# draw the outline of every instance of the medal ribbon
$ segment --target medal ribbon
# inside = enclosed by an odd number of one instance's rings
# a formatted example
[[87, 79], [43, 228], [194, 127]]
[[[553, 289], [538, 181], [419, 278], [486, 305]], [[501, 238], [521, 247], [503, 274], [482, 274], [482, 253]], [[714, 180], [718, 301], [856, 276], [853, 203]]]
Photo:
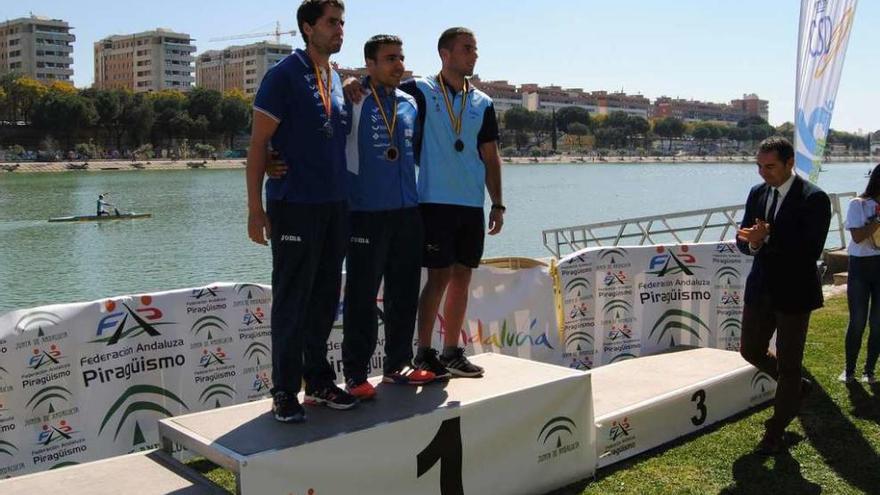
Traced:
[[328, 67], [327, 76], [327, 82], [325, 84], [320, 75], [319, 70], [317, 65], [313, 63], [313, 66], [319, 93], [329, 123], [332, 115], [332, 102], [331, 98], [332, 90], [332, 72]]
[[465, 78], [462, 95], [462, 101], [459, 113], [458, 118], [456, 119], [452, 103], [454, 102], [454, 96], [452, 101], [450, 101], [447, 90], [441, 72], [441, 74], [438, 74], [438, 80], [443, 94], [444, 100], [453, 130], [456, 135], [460, 137], [462, 126], [464, 111], [467, 105], [469, 86], [467, 79]]
[[397, 101], [396, 97], [392, 97], [393, 101], [392, 108], [393, 117], [391, 123], [389, 123], [384, 107], [378, 96], [376, 87], [374, 85], [372, 80], [370, 80], [370, 86], [374, 99], [382, 117], [385, 125], [389, 133], [389, 140], [393, 143], [395, 140], [394, 131], [396, 127], [397, 117]]

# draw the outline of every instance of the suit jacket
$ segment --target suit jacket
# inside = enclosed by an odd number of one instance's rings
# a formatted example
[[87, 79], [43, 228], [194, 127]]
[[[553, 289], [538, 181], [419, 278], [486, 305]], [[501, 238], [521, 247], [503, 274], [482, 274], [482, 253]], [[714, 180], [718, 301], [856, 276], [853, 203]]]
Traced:
[[[793, 184], [778, 209], [775, 220], [770, 229], [770, 239], [754, 255], [754, 261], [746, 283], [744, 302], [749, 305], [757, 304], [764, 297], [768, 296], [773, 310], [789, 313], [808, 312], [823, 306], [821, 282], [816, 263], [823, 251], [831, 217], [830, 200], [826, 193], [818, 187], [796, 175]], [[772, 188], [765, 183], [753, 187], [749, 194], [741, 227], [746, 228], [754, 226], [756, 217], [766, 221], [766, 210], [772, 194]], [[744, 254], [752, 255], [747, 242], [737, 240], [738, 247]]]

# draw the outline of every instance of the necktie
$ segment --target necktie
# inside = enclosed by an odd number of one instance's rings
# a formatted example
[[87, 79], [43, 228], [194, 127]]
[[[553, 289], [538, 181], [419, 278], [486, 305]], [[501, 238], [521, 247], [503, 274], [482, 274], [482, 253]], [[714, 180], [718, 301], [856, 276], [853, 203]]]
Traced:
[[767, 213], [767, 222], [772, 225], [775, 219], [776, 212], [779, 196], [779, 190], [773, 187], [773, 198], [768, 212]]

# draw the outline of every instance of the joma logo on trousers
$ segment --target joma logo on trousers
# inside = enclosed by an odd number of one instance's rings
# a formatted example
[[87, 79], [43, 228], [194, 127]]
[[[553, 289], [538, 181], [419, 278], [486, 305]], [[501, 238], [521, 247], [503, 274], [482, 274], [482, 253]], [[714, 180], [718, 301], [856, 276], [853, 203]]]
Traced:
[[298, 235], [282, 235], [280, 239], [281, 242], [302, 242], [302, 237]]

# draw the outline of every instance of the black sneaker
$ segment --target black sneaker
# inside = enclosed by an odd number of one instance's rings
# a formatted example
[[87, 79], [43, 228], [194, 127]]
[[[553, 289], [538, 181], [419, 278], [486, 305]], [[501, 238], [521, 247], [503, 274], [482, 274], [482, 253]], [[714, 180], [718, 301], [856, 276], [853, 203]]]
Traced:
[[285, 423], [297, 423], [305, 421], [306, 418], [304, 409], [299, 403], [295, 395], [281, 391], [277, 391], [273, 396], [273, 404], [272, 409], [274, 417], [277, 421]]
[[463, 348], [457, 348], [451, 356], [440, 355], [439, 361], [452, 375], [460, 377], [481, 377], [484, 372], [483, 368], [473, 364], [465, 357]]
[[438, 351], [432, 348], [428, 348], [419, 352], [413, 360], [413, 368], [429, 372], [434, 374], [434, 380], [443, 380], [451, 377], [451, 373], [441, 363], [438, 358]]
[[327, 384], [310, 391], [307, 387], [304, 399], [304, 403], [310, 405], [325, 405], [333, 409], [344, 410], [350, 409], [358, 403], [358, 399], [334, 384]]

